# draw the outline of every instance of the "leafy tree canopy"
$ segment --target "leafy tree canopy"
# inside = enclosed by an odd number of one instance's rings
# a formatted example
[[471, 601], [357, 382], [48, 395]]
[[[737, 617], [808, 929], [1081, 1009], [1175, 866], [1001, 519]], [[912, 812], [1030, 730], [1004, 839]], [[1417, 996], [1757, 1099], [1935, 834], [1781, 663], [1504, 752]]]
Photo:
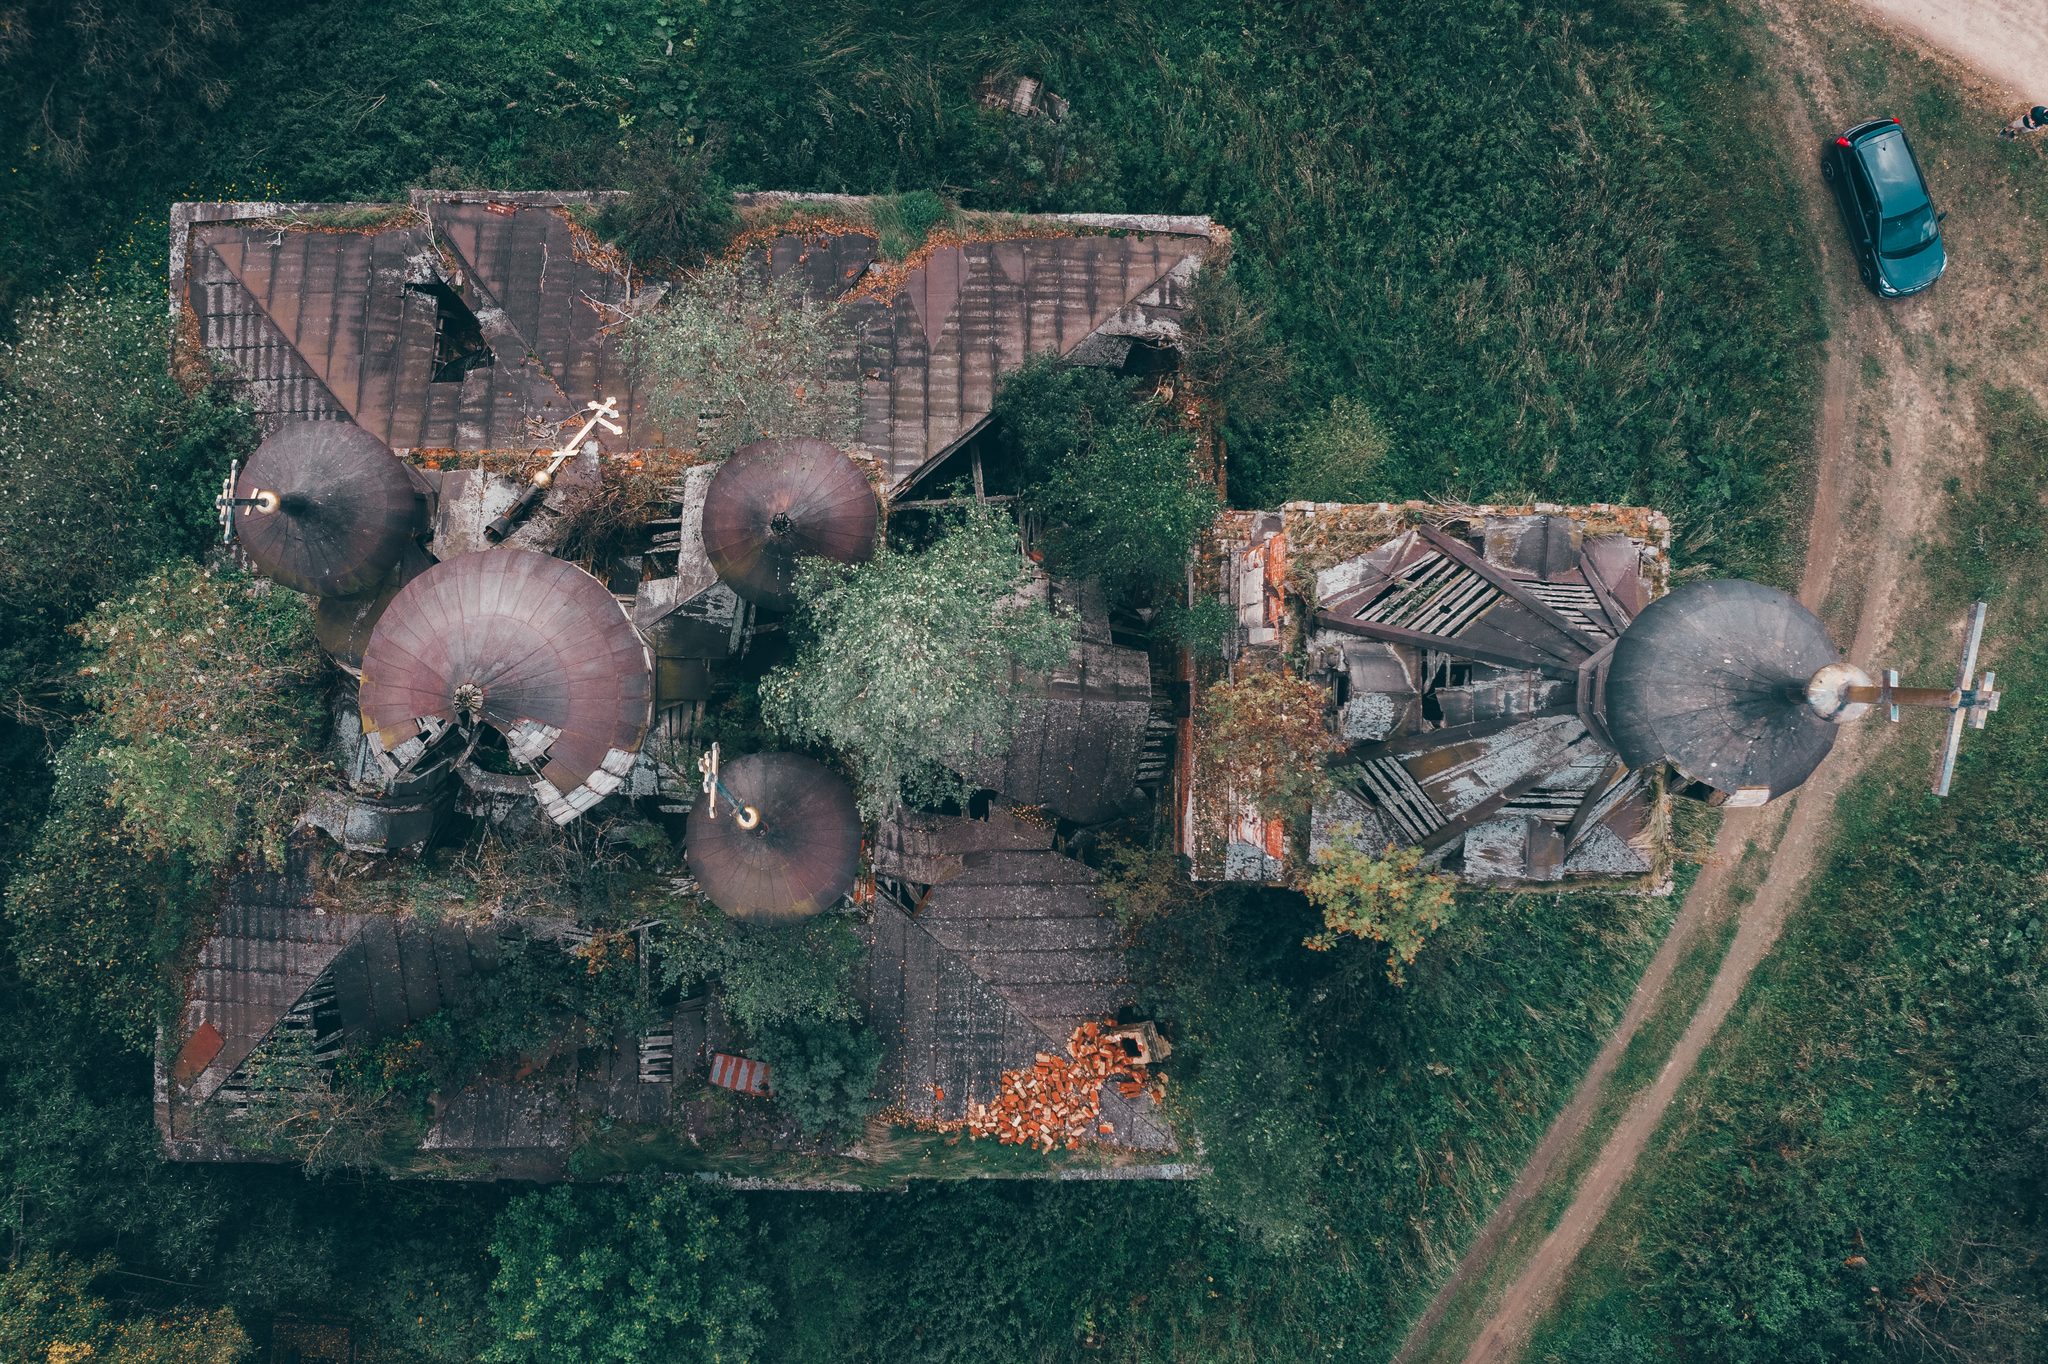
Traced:
[[635, 1364], [695, 1360], [742, 1364], [756, 1357], [769, 1309], [766, 1288], [758, 1281], [740, 1200], [715, 1190], [656, 1178], [600, 1189], [558, 1187], [514, 1201], [499, 1218], [490, 1247], [500, 1266], [489, 1296], [496, 1339], [482, 1357], [486, 1364]]
[[661, 940], [661, 974], [666, 985], [682, 985], [717, 977], [726, 1010], [750, 1033], [797, 1022], [841, 1022], [859, 1016], [854, 973], [864, 959], [864, 947], [843, 918], [830, 914], [788, 926], [744, 926], [704, 902], [678, 897]]
[[1454, 885], [1449, 878], [1418, 871], [1421, 849], [1387, 848], [1377, 857], [1356, 845], [1360, 826], [1348, 823], [1335, 829], [1331, 843], [1316, 855], [1316, 870], [1304, 888], [1308, 899], [1322, 909], [1326, 930], [1304, 940], [1313, 950], [1329, 950], [1343, 933], [1386, 943], [1390, 949], [1387, 963], [1389, 980], [1399, 985], [1424, 944], [1424, 933], [1434, 933], [1450, 920]]
[[759, 684], [764, 717], [791, 739], [830, 745], [848, 756], [860, 780], [863, 811], [871, 817], [900, 803], [906, 793], [920, 802], [959, 793], [980, 752], [1006, 747], [1020, 678], [1058, 666], [1069, 656], [1072, 629], [1043, 606], [1018, 595], [1028, 576], [1011, 520], [1000, 510], [975, 506], [942, 528], [933, 544], [918, 552], [883, 552], [864, 564], [846, 566], [810, 559], [798, 577], [797, 653]]
[[668, 444], [719, 459], [760, 437], [810, 437], [844, 445], [850, 442], [859, 407], [855, 386], [827, 378], [832, 355], [849, 344], [843, 320], [828, 306], [809, 299], [792, 276], [772, 280], [728, 262], [714, 262], [676, 285], [658, 306], [640, 313], [626, 325], [625, 353], [638, 372], [648, 417], [661, 429]]
[[91, 1292], [92, 1278], [114, 1268], [111, 1256], [89, 1264], [36, 1252], [0, 1275], [0, 1358], [56, 1364], [239, 1364], [253, 1353], [251, 1343], [230, 1310], [183, 1310], [167, 1314], [124, 1317]]
[[875, 1086], [883, 1056], [883, 1043], [874, 1032], [835, 1020], [795, 1019], [760, 1030], [753, 1043], [752, 1054], [770, 1066], [770, 1081], [778, 1106], [795, 1116], [807, 1133], [854, 1130], [883, 1104], [869, 1095]]

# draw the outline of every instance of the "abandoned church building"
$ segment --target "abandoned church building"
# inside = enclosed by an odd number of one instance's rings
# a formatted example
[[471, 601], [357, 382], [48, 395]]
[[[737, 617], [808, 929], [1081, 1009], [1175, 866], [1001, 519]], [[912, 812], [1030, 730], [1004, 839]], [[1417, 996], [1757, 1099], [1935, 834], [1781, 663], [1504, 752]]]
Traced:
[[[515, 839], [559, 827], [603, 838], [650, 826], [685, 844], [690, 875], [676, 885], [758, 924], [847, 913], [868, 950], [857, 988], [885, 1048], [880, 1095], [901, 1120], [957, 1126], [1087, 1029], [1099, 1034], [1137, 1002], [1115, 929], [1060, 832], [1133, 817], [1170, 798], [1174, 722], [1145, 641], [1112, 622], [1098, 591], [1042, 578], [1032, 589], [1076, 621], [1071, 663], [1036, 682], [1007, 751], [988, 753], [970, 816], [905, 814], [863, 831], [844, 778], [794, 754], [732, 758], [704, 780], [694, 727], [772, 640], [802, 554], [855, 562], [871, 554], [886, 513], [982, 473], [974, 438], [986, 428], [1001, 375], [1048, 348], [1084, 363], [1136, 367], [1173, 341], [1186, 287], [1217, 232], [1205, 219], [1016, 219], [1012, 236], [933, 247], [887, 278], [872, 232], [765, 234], [741, 260], [851, 314], [858, 345], [843, 367], [859, 398], [858, 439], [845, 451], [816, 441], [760, 441], [722, 463], [677, 466], [638, 545], [600, 561], [560, 557], [569, 511], [618, 463], [670, 444], [647, 420], [614, 325], [662, 294], [586, 231], [578, 211], [603, 196], [418, 194], [409, 205], [178, 204], [173, 212], [171, 308], [178, 341], [238, 375], [266, 439], [221, 498], [237, 550], [262, 577], [313, 599], [319, 642], [337, 669], [332, 756], [345, 779], [314, 801], [282, 870], [241, 873], [190, 977], [178, 1033], [161, 1045], [157, 1113], [170, 1152], [185, 1159], [272, 1159], [223, 1119], [255, 1110], [278, 1085], [318, 1086], [342, 1058], [455, 1008], [522, 953], [591, 951], [591, 930], [514, 892], [486, 915], [359, 912], [338, 868], [397, 862], [481, 824]], [[433, 1100], [418, 1157], [506, 1177], [563, 1178], [579, 1121], [672, 1126], [694, 1147], [714, 1139], [705, 1086], [765, 1092], [714, 992], [676, 998], [649, 1032], [562, 1036]], [[1157, 1160], [1178, 1146], [1137, 1064], [1089, 1087], [1089, 1143]], [[765, 1151], [813, 1149], [773, 1122], [751, 1133]], [[634, 927], [643, 973], [658, 922]], [[1155, 1033], [1128, 1054], [1164, 1054]]]
[[[236, 376], [265, 438], [219, 499], [231, 550], [278, 589], [307, 594], [333, 672], [330, 756], [339, 775], [305, 812], [282, 867], [238, 874], [159, 1049], [157, 1118], [169, 1152], [185, 1160], [285, 1159], [234, 1121], [280, 1099], [320, 1106], [336, 1068], [473, 1009], [510, 971], [571, 954], [595, 971], [630, 961], [649, 1012], [602, 1034], [571, 1023], [431, 1095], [393, 1168], [542, 1180], [589, 1174], [570, 1159], [593, 1131], [656, 1134], [673, 1167], [775, 1177], [840, 1178], [860, 1160], [765, 1114], [775, 1075], [750, 1057], [717, 986], [662, 981], [659, 903], [622, 929], [595, 930], [518, 876], [435, 909], [422, 855], [495, 830], [503, 847], [570, 839], [585, 858], [681, 844], [656, 898], [695, 897], [749, 930], [842, 918], [864, 953], [853, 989], [882, 1050], [877, 1095], [889, 1123], [1059, 1147], [1160, 1178], [1187, 1173], [1156, 1065], [1172, 1048], [1142, 1016], [1123, 931], [1097, 894], [1088, 849], [1106, 836], [1158, 840], [1186, 858], [1195, 880], [1299, 885], [1333, 838], [1422, 849], [1432, 866], [1470, 883], [1660, 892], [1670, 884], [1669, 798], [1675, 790], [1753, 805], [1799, 785], [1827, 751], [1838, 719], [1807, 687], [1837, 656], [1816, 620], [1771, 588], [1670, 579], [1670, 520], [1644, 507], [1302, 504], [1220, 514], [1188, 569], [1187, 601], [1220, 600], [1236, 617], [1225, 647], [1197, 656], [1087, 584], [1032, 571], [1027, 591], [1071, 623], [1067, 663], [1025, 679], [1008, 744], [978, 750], [977, 794], [940, 814], [903, 809], [865, 820], [847, 778], [811, 756], [716, 746], [715, 707], [752, 688], [782, 645], [800, 563], [866, 561], [900, 516], [1016, 495], [985, 454], [1002, 379], [1045, 351], [1138, 378], [1167, 401], [1191, 282], [1229, 235], [1206, 219], [1084, 215], [1005, 218], [891, 260], [859, 219], [789, 218], [794, 196], [742, 195], [737, 265], [844, 313], [853, 339], [833, 370], [858, 414], [852, 440], [757, 439], [719, 462], [684, 457], [650, 416], [620, 333], [674, 282], [645, 278], [588, 230], [601, 195], [419, 193], [402, 206], [180, 203], [172, 214], [170, 310], [181, 354], [208, 356]], [[1280, 670], [1317, 684], [1328, 785], [1305, 820], [1264, 819], [1228, 778], [1202, 699], [1215, 684]], [[652, 480], [657, 504], [624, 545], [582, 537], [578, 512], [628, 471]], [[1025, 1127], [1015, 1096], [1042, 1083], [1066, 1096]], [[1221, 459], [1200, 405], [1181, 397], [1200, 461]], [[378, 908], [357, 887], [413, 886]]]

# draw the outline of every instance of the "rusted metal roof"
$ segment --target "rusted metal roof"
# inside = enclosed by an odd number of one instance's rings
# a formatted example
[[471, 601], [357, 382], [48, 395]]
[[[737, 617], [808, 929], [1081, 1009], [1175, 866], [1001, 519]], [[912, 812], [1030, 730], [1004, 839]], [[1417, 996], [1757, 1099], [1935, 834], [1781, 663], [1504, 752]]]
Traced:
[[572, 564], [528, 550], [501, 549], [462, 556], [437, 565], [401, 589], [378, 622], [364, 656], [361, 700], [364, 728], [392, 752], [437, 724], [456, 724], [458, 689], [473, 685], [480, 695], [478, 717], [505, 735], [514, 757], [539, 772], [534, 793], [557, 823], [569, 820], [621, 786], [651, 721], [651, 656], [606, 586]]
[[[686, 845], [688, 864], [707, 896], [727, 914], [756, 923], [793, 923], [832, 906], [852, 887], [860, 856], [861, 825], [853, 794], [844, 780], [814, 760], [792, 753], [761, 753], [736, 758], [721, 769], [716, 816], [709, 797], [700, 797], [687, 818]], [[736, 816], [750, 806], [759, 817], [752, 828], [743, 827]]]
[[518, 202], [493, 204], [440, 194], [422, 194], [410, 225], [365, 231], [307, 230], [306, 218], [321, 205], [175, 205], [172, 216], [173, 287], [193, 308], [199, 343], [237, 373], [266, 430], [296, 418], [352, 420], [394, 448], [510, 448], [547, 444], [590, 398], [619, 397], [625, 434], [596, 433], [605, 450], [632, 448], [638, 409], [613, 336], [635, 289], [622, 264], [580, 239], [561, 207], [575, 196], [501, 196]]
[[786, 610], [795, 605], [794, 584], [800, 560], [817, 556], [841, 563], [857, 563], [872, 556], [877, 535], [879, 508], [873, 489], [844, 452], [825, 442], [810, 439], [762, 440], [741, 448], [718, 469], [704, 498], [701, 524], [704, 549], [720, 578], [746, 599], [769, 609]]
[[239, 509], [235, 518], [236, 537], [262, 574], [295, 590], [325, 597], [345, 597], [376, 587], [428, 524], [432, 498], [427, 484], [377, 438], [360, 427], [333, 421], [293, 421], [280, 427], [264, 441], [236, 481], [235, 497], [252, 499], [259, 489], [279, 496], [279, 510]]

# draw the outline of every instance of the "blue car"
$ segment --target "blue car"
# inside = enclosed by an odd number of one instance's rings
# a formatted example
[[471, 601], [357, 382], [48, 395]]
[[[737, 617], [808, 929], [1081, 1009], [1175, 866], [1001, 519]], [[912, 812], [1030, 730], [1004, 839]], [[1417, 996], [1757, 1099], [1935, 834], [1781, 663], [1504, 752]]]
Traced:
[[1945, 271], [1947, 260], [1938, 225], [1947, 214], [1935, 210], [1917, 159], [1896, 117], [1863, 123], [1841, 134], [1823, 153], [1822, 174], [1834, 191], [1864, 283], [1882, 297], [1904, 296], [1930, 287]]

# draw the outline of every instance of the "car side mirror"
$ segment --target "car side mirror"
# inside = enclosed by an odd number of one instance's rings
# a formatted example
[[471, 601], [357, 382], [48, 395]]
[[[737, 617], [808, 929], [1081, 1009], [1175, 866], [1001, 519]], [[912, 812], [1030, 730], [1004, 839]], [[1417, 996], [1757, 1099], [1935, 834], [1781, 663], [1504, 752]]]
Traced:
[[1946, 211], [1941, 211], [1937, 213], [1937, 223], [1943, 221], [1948, 216]]

